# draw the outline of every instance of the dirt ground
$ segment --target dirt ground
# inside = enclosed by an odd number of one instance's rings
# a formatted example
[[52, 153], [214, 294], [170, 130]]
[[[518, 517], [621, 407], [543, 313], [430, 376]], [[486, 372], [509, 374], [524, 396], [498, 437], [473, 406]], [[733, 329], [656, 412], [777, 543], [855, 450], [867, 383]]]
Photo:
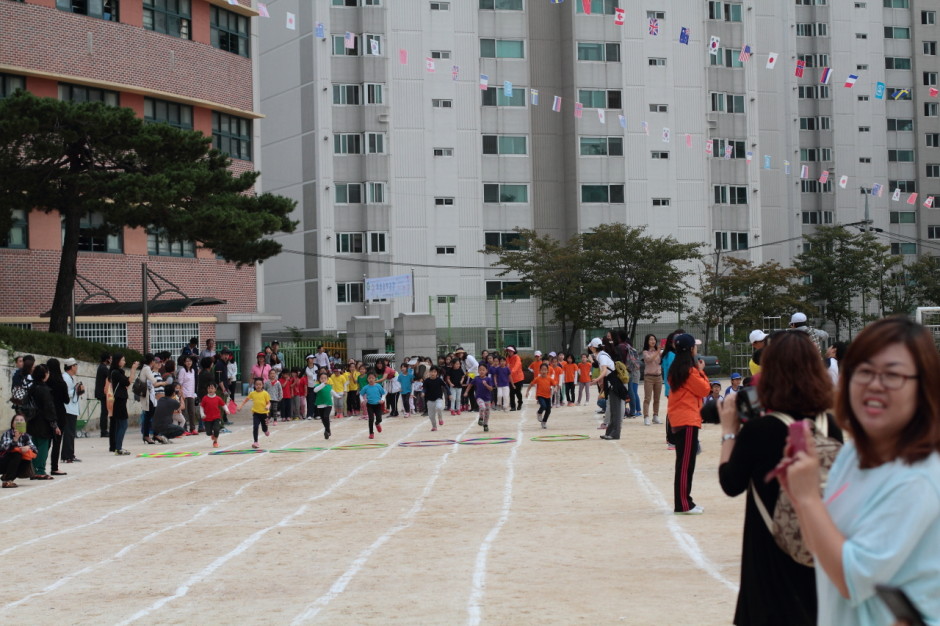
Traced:
[[[148, 446], [130, 431], [125, 445], [134, 455], [120, 458], [107, 454], [107, 441], [94, 434], [76, 443], [81, 464], [61, 465], [69, 475], [49, 482], [19, 480], [20, 488], [0, 491], [0, 551], [7, 573], [2, 613], [7, 624], [364, 624], [729, 624], [733, 616], [739, 569], [744, 498], [728, 499], [717, 486], [719, 428], [705, 426], [692, 495], [706, 510], [700, 517], [672, 515], [673, 452], [666, 450], [663, 426], [644, 427], [642, 419], [625, 420], [621, 441], [601, 441], [593, 406], [555, 409], [545, 431], [537, 423], [532, 399], [522, 412], [494, 413], [488, 437], [514, 437], [514, 443], [413, 448], [398, 443], [428, 439], [463, 439], [484, 436], [474, 413], [445, 418], [445, 426], [431, 434], [427, 418], [391, 418], [376, 439], [388, 448], [215, 456], [206, 437], [186, 437], [168, 446]], [[278, 423], [262, 444], [267, 448], [326, 446], [318, 421]], [[368, 443], [366, 423], [356, 418], [336, 419], [328, 446]], [[251, 443], [250, 418], [243, 410], [222, 447], [245, 450]], [[531, 436], [584, 433], [589, 440], [537, 443]], [[189, 458], [137, 458], [138, 453], [200, 451]]]

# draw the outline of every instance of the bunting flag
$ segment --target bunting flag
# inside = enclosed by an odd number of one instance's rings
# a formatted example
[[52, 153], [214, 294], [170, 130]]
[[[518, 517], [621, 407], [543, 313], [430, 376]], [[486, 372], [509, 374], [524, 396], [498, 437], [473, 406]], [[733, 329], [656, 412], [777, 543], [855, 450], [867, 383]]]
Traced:
[[709, 43], [709, 51], [712, 56], [717, 56], [719, 51], [720, 43], [720, 38], [716, 36], [711, 36]]
[[937, 98], [940, 94], [940, 90], [939, 89], [935, 87], [931, 87], [929, 90], [929, 96], [933, 98]]
[[649, 18], [649, 34], [652, 36], [659, 36], [659, 23], [657, 18]]
[[356, 41], [356, 34], [346, 31], [344, 37], [344, 48], [349, 49], [354, 49]]
[[906, 202], [907, 204], [911, 205], [915, 205], [917, 201], [918, 195], [917, 193], [911, 193], [908, 198]]
[[665, 127], [662, 130], [662, 139], [663, 143], [669, 143], [671, 138], [671, 133], [669, 128]]
[[752, 151], [747, 151], [746, 154], [746, 161], [748, 164], [752, 162], [754, 154]]
[[807, 165], [801, 165], [800, 176], [801, 179], [808, 179], [809, 173], [809, 169]]
[[583, 11], [585, 15], [591, 15], [591, 0], [581, 0]]
[[425, 62], [426, 66], [426, 70], [431, 73], [433, 73], [436, 71], [435, 62], [431, 57], [426, 57]]
[[784, 160], [784, 168], [785, 174], [786, 176], [790, 176], [791, 172], [791, 164], [788, 160]]
[[900, 188], [896, 188], [893, 193], [892, 196], [892, 201], [896, 202], [900, 201], [901, 194], [901, 190]]
[[619, 26], [623, 26], [625, 22], [625, 10], [622, 8], [614, 8], [614, 23]]
[[286, 15], [286, 28], [290, 30], [296, 30], [296, 21], [295, 23], [296, 18], [294, 14], [287, 12]]
[[828, 85], [831, 79], [832, 69], [828, 67], [824, 67], [822, 71], [820, 79], [820, 83]]
[[818, 180], [819, 183], [825, 185], [828, 181], [829, 177], [829, 173], [828, 170], [824, 170], [821, 174]]
[[583, 111], [583, 107], [582, 103], [578, 102], [576, 102], [574, 108], [574, 115], [577, 119], [581, 119], [582, 117]]
[[750, 46], [745, 44], [742, 48], [739, 54], [738, 58], [741, 63], [745, 63], [750, 60], [752, 53]]
[[533, 106], [537, 106], [539, 102], [539, 93], [537, 89], [531, 89], [530, 91], [531, 99], [531, 103]]
[[886, 88], [885, 83], [881, 82], [877, 82], [875, 92], [875, 98], [879, 100], [884, 99]]
[[597, 113], [599, 122], [602, 124], [606, 124], [606, 120], [605, 113], [604, 109], [597, 109]]
[[714, 150], [714, 142], [712, 139], [708, 139], [705, 143], [705, 151], [707, 155], [712, 156], [713, 156]]
[[895, 100], [900, 99], [906, 95], [910, 96], [910, 91], [907, 89], [899, 89], [895, 90], [891, 97]]
[[725, 148], [724, 153], [724, 158], [727, 159], [731, 159], [733, 155], [733, 146], [728, 144]]
[[260, 2], [257, 4], [260, 17], [270, 18], [270, 14], [268, 10], [267, 5]]
[[686, 134], [685, 137], [685, 141], [686, 145], [688, 148], [692, 148], [692, 142], [693, 142], [691, 134]]
[[771, 155], [764, 155], [763, 159], [764, 159], [763, 169], [767, 170], [771, 169], [772, 158]]
[[804, 75], [805, 65], [805, 61], [801, 60], [796, 61], [795, 77], [802, 78]]
[[315, 37], [324, 41], [326, 37], [325, 30], [325, 25], [321, 22], [317, 22], [315, 25]]
[[840, 188], [844, 189], [847, 187], [848, 181], [848, 176], [843, 174], [840, 178], [839, 183]]
[[503, 92], [505, 97], [511, 98], [513, 94], [513, 85], [511, 81], [507, 80], [503, 82]]
[[690, 35], [690, 29], [686, 27], [682, 27], [680, 31], [679, 40], [680, 44], [689, 45]]
[[618, 120], [621, 127], [621, 128], [626, 129], [627, 125], [627, 121], [625, 116], [623, 115], [618, 115]]
[[550, 0], [550, 3], [557, 4], [563, 3], [565, 1], [563, 0]]
[[773, 70], [777, 61], [778, 53], [770, 52], [768, 58], [766, 65], [766, 69]]
[[934, 200], [934, 196], [931, 196], [927, 197], [923, 204], [924, 207], [929, 208], [933, 208]]
[[871, 196], [879, 196], [881, 195], [882, 185], [877, 183], [874, 183], [871, 188], [870, 193]]
[[452, 69], [452, 80], [454, 81], [458, 81], [459, 75], [459, 66], [453, 64]]
[[844, 88], [852, 88], [855, 84], [859, 76], [852, 74], [850, 74], [847, 78], [844, 84]]
[[552, 110], [555, 112], [559, 112], [561, 111], [561, 107], [562, 99], [561, 97], [556, 95], [553, 100]]
[[641, 129], [644, 131], [645, 135], [649, 136], [649, 126], [647, 121], [641, 121]]
[[372, 55], [376, 56], [380, 56], [380, 45], [378, 39], [370, 39], [370, 50]]
[[399, 61], [401, 65], [407, 65], [408, 59], [408, 54], [407, 50], [403, 49], [399, 49]]
[[485, 74], [481, 74], [480, 77], [480, 89], [485, 91], [488, 87], [488, 83], [489, 77]]

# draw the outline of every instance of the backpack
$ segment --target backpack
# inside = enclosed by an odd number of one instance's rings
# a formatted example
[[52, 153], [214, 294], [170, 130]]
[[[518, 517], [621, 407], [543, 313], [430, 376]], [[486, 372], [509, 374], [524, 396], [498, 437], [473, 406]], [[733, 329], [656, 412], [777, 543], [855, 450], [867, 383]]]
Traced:
[[[750, 487], [755, 503], [766, 526], [778, 546], [796, 562], [809, 567], [814, 567], [814, 557], [804, 544], [796, 512], [792, 502], [785, 490], [781, 488], [772, 516], [768, 512], [752, 481]], [[828, 419], [826, 413], [821, 413], [814, 421], [811, 429], [820, 464], [820, 490], [825, 488], [829, 472], [838, 453], [842, 446], [840, 442], [828, 436]], [[795, 421], [792, 417], [783, 413], [777, 412], [768, 414], [779, 420], [788, 427]]]
[[134, 382], [132, 386], [132, 392], [136, 399], [140, 400], [138, 399], [148, 396], [148, 387], [147, 382], [138, 375]]
[[27, 422], [34, 418], [37, 413], [37, 408], [32, 391], [32, 387], [27, 388], [24, 396], [18, 406], [16, 412], [24, 416]]
[[625, 385], [630, 382], [630, 378], [627, 366], [624, 362], [619, 360], [615, 362], [615, 371], [620, 381]]

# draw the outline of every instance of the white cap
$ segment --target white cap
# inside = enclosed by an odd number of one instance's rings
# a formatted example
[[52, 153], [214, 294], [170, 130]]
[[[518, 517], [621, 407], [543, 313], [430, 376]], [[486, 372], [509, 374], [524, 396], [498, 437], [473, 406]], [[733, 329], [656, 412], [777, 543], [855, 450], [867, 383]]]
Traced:
[[599, 338], [594, 338], [589, 342], [588, 347], [598, 348], [602, 346], [602, 340]]
[[77, 364], [77, 360], [73, 358], [67, 358], [63, 363], [64, 368], [69, 368]]
[[761, 330], [757, 329], [759, 330], [754, 330], [750, 333], [749, 338], [749, 342], [753, 344], [753, 343], [763, 341], [769, 336]]
[[552, 351], [549, 353], [549, 357], [555, 357], [557, 356], [556, 352]]
[[790, 324], [803, 323], [807, 323], [807, 316], [801, 312], [797, 312], [792, 315], [790, 322]]
[[534, 352], [534, 356], [542, 356], [542, 352], [538, 350], [535, 350]]

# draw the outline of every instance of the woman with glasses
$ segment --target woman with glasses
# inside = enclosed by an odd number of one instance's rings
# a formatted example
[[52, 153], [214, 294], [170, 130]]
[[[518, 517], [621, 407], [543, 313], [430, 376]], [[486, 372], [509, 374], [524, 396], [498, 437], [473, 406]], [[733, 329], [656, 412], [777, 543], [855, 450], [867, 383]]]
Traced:
[[797, 452], [781, 481], [794, 503], [803, 536], [817, 563], [818, 624], [887, 624], [895, 622], [886, 605], [876, 596], [876, 583], [899, 587], [931, 624], [940, 614], [940, 596], [937, 592], [940, 573], [940, 391], [940, 355], [929, 331], [905, 317], [892, 317], [872, 323], [850, 344], [842, 364], [836, 404], [837, 418], [853, 439], [842, 448], [829, 474], [824, 494], [820, 494], [818, 458], [811, 437], [806, 452]]

